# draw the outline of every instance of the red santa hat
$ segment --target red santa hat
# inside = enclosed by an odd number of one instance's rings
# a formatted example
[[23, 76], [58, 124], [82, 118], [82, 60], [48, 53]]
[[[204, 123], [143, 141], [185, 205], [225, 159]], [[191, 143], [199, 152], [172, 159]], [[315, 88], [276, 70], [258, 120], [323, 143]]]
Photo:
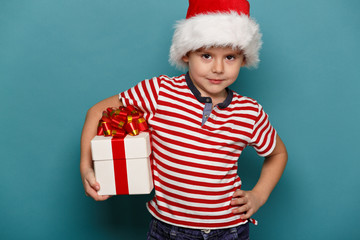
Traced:
[[174, 33], [170, 50], [170, 62], [174, 65], [180, 68], [186, 68], [187, 64], [182, 59], [188, 52], [203, 48], [218, 46], [219, 47], [229, 47], [238, 48], [242, 50], [245, 56], [247, 67], [256, 67], [259, 61], [259, 51], [262, 44], [259, 26], [254, 19], [250, 18], [249, 13], [250, 6], [247, 0], [189, 0], [189, 6], [186, 18], [177, 22]]

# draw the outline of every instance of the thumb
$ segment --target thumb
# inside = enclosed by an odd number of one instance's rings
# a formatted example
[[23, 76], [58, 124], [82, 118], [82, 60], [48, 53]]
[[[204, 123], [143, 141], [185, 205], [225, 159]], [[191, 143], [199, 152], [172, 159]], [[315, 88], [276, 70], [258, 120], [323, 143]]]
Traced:
[[87, 179], [90, 186], [97, 191], [100, 189], [100, 185], [99, 184], [96, 180], [94, 176], [92, 176]]

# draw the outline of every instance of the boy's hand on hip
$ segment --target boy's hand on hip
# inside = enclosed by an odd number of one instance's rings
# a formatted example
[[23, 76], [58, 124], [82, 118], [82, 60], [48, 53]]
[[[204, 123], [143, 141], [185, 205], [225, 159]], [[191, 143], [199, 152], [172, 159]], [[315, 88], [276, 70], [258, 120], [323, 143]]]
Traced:
[[232, 210], [232, 213], [237, 214], [242, 214], [241, 219], [246, 219], [250, 218], [253, 214], [257, 212], [260, 207], [265, 203], [261, 200], [261, 196], [257, 193], [253, 191], [248, 191], [238, 190], [233, 194], [233, 198], [230, 203], [233, 206], [240, 206], [237, 208]]
[[92, 168], [90, 168], [83, 174], [82, 179], [86, 195], [91, 197], [95, 200], [98, 201], [102, 201], [106, 200], [112, 196], [104, 195], [98, 195], [97, 191], [100, 189], [100, 184], [97, 182], [96, 181], [94, 171]]

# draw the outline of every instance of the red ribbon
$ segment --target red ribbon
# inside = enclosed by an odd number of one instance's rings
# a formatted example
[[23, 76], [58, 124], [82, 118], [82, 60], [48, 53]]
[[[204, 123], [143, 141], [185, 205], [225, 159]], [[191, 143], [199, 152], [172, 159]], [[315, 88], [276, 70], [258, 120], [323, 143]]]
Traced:
[[148, 129], [148, 125], [143, 117], [143, 112], [137, 109], [133, 106], [127, 106], [129, 107], [109, 108], [103, 112], [103, 115], [99, 122], [98, 130], [96, 135], [112, 136], [111, 142], [112, 146], [113, 161], [114, 165], [114, 170], [116, 193], [117, 195], [124, 194], [129, 194], [127, 174], [125, 150], [124, 139], [127, 134], [134, 136], [139, 134], [140, 132]]
[[126, 158], [125, 153], [125, 151], [124, 138], [112, 138], [111, 142], [112, 146], [113, 159], [115, 160], [113, 162], [114, 166], [115, 186], [117, 195], [124, 194], [128, 195], [129, 193], [128, 185], [127, 172], [127, 168], [125, 158]]

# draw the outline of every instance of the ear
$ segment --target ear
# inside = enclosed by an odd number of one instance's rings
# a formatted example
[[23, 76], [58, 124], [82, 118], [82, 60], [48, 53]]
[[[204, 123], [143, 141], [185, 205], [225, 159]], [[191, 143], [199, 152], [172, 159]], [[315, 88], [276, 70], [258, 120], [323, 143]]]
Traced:
[[244, 59], [241, 64], [241, 67], [244, 67], [246, 64], [246, 60]]
[[241, 67], [244, 67], [246, 64], [246, 59], [245, 55], [241, 55], [243, 56], [242, 64], [241, 62]]
[[189, 62], [189, 58], [187, 53], [186, 55], [183, 56], [182, 59], [185, 63], [188, 63]]

